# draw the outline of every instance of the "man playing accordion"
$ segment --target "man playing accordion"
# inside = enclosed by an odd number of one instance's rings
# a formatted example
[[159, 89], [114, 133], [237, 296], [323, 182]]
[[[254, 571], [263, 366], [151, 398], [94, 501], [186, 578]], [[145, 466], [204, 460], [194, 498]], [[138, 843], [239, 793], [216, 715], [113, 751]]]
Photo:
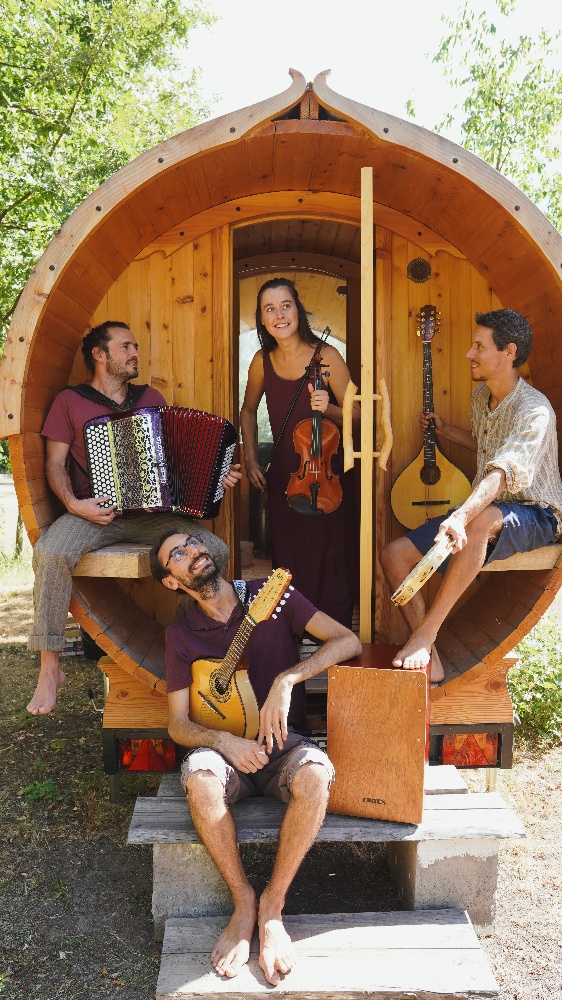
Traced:
[[[33, 551], [33, 567], [35, 572], [33, 629], [28, 642], [29, 651], [41, 651], [41, 664], [37, 687], [26, 709], [32, 714], [47, 714], [55, 708], [57, 691], [66, 678], [60, 666], [59, 652], [64, 648], [64, 633], [70, 601], [73, 569], [89, 551], [118, 542], [134, 542], [152, 545], [168, 526], [184, 533], [197, 532], [222, 568], [226, 566], [229, 551], [223, 542], [200, 525], [178, 514], [144, 514], [131, 518], [115, 516], [115, 506], [105, 506], [110, 498], [106, 496], [92, 498], [83, 434], [84, 423], [92, 418], [114, 413], [166, 405], [163, 395], [149, 386], [135, 386], [130, 383], [138, 376], [138, 346], [126, 323], [107, 321], [91, 330], [84, 338], [82, 347], [85, 363], [93, 378], [88, 385], [65, 388], [57, 395], [49, 411], [41, 432], [46, 440], [46, 475], [50, 487], [67, 511], [43, 532]], [[233, 465], [223, 479], [222, 486], [231, 489], [240, 478], [239, 466]]]

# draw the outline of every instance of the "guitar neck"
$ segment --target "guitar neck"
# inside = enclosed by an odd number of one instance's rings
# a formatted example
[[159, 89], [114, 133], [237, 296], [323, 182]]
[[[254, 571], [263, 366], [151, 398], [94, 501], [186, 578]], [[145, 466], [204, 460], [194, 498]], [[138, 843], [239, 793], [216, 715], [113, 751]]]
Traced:
[[[433, 393], [432, 362], [431, 341], [423, 341], [423, 407], [424, 413], [433, 412]], [[436, 462], [435, 426], [433, 418], [424, 434], [424, 465], [429, 466], [434, 466]]]
[[217, 679], [221, 688], [225, 691], [234, 673], [253, 630], [256, 624], [250, 616], [246, 614], [233, 640], [232, 641], [219, 669], [217, 675]]

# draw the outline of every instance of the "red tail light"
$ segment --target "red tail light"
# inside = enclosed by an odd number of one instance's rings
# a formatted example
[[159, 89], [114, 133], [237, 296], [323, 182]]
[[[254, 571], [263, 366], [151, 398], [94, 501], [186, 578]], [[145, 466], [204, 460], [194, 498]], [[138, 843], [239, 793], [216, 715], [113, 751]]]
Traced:
[[490, 767], [497, 766], [498, 760], [498, 733], [457, 733], [453, 735], [444, 735], [442, 745], [442, 764], [452, 764], [459, 768], [482, 767]]
[[173, 772], [176, 768], [176, 747], [173, 741], [169, 739], [161, 739], [148, 738], [144, 739], [124, 739], [120, 741], [120, 766], [121, 770], [160, 772]]

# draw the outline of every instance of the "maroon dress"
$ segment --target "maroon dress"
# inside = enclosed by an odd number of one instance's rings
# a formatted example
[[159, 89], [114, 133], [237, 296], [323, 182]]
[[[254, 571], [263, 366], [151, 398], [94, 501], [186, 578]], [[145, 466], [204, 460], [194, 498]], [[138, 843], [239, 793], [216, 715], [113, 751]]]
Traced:
[[[294, 585], [319, 609], [347, 627], [351, 628], [357, 564], [357, 524], [353, 470], [343, 475], [343, 454], [341, 442], [332, 461], [332, 470], [339, 475], [343, 494], [342, 502], [334, 512], [320, 516], [307, 516], [291, 509], [285, 494], [290, 475], [300, 468], [300, 460], [293, 443], [293, 430], [298, 422], [311, 416], [309, 385], [305, 382], [277, 448], [267, 478], [267, 484], [273, 567], [283, 566], [292, 572]], [[299, 381], [283, 379], [275, 373], [268, 353], [263, 350], [265, 393], [272, 433], [275, 441], [298, 388]], [[328, 389], [331, 403], [339, 405], [332, 392]]]

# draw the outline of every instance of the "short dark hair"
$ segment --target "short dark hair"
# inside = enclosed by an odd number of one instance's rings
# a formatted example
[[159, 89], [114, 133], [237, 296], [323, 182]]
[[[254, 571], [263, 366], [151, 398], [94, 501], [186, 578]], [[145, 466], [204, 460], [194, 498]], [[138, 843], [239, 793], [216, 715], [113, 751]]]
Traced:
[[129, 325], [121, 321], [106, 321], [92, 329], [83, 339], [81, 348], [86, 366], [92, 375], [95, 371], [95, 363], [93, 358], [92, 351], [95, 347], [100, 347], [107, 353], [108, 345], [111, 339], [109, 331], [112, 328], [117, 328], [129, 330]]
[[170, 537], [179, 533], [177, 526], [167, 528], [160, 536], [150, 551], [149, 557], [151, 573], [155, 580], [162, 583], [165, 578], [171, 575], [169, 569], [162, 564], [159, 557], [160, 550], [165, 541]]
[[524, 364], [528, 357], [532, 348], [532, 333], [529, 323], [520, 313], [510, 309], [502, 309], [483, 313], [476, 313], [475, 318], [477, 325], [491, 329], [494, 343], [498, 351], [505, 350], [509, 343], [514, 343], [516, 347], [516, 356], [512, 367], [517, 368]]
[[316, 343], [317, 339], [310, 327], [305, 309], [299, 297], [298, 292], [293, 281], [283, 277], [270, 279], [263, 284], [258, 292], [256, 308], [256, 329], [261, 346], [269, 354], [277, 345], [275, 338], [268, 333], [261, 319], [261, 301], [264, 293], [270, 289], [286, 287], [296, 305], [299, 320], [298, 327], [298, 333], [301, 340], [306, 343], [312, 345]]

